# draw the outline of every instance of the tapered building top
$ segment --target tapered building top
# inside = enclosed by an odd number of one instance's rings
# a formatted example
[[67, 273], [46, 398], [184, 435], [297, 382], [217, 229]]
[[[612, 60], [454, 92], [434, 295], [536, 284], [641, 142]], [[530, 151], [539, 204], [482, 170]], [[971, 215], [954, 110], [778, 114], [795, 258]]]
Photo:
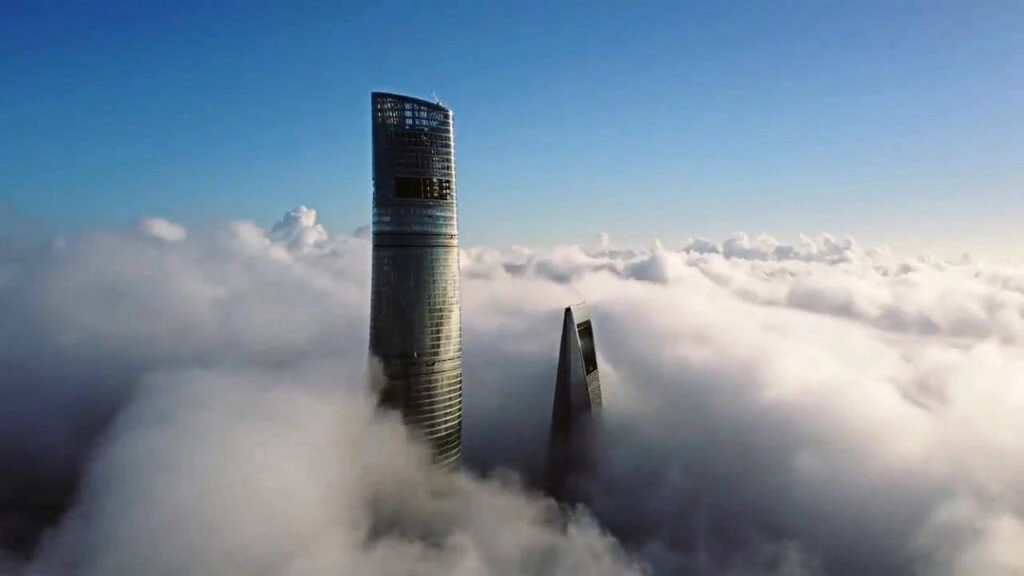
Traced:
[[564, 313], [551, 422], [551, 433], [546, 467], [547, 489], [554, 498], [568, 502], [585, 502], [587, 498], [585, 486], [589, 473], [593, 469], [598, 429], [596, 420], [602, 404], [600, 381], [593, 327], [588, 309], [583, 303], [565, 308]]
[[593, 329], [589, 311], [585, 304], [578, 304], [566, 308], [564, 312], [554, 403], [552, 415], [552, 427], [556, 430], [568, 430], [580, 418], [591, 414], [600, 408], [602, 400]]

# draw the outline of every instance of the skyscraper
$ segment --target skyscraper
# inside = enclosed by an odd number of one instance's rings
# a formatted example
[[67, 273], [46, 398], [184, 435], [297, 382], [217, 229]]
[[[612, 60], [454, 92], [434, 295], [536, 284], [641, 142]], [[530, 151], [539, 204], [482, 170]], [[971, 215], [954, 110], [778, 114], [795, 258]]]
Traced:
[[564, 312], [552, 420], [552, 430], [568, 431], [583, 418], [588, 416], [601, 407], [601, 393], [592, 323], [588, 308], [583, 303], [565, 308]]
[[373, 152], [372, 285], [371, 290], [370, 351], [381, 363], [381, 381], [377, 383], [382, 404], [400, 410], [406, 423], [414, 428], [432, 448], [436, 466], [447, 468], [455, 466], [461, 454], [462, 397], [460, 287], [452, 111], [437, 103], [390, 93], [375, 92], [371, 94]]
[[564, 313], [551, 422], [551, 432], [547, 466], [548, 490], [555, 499], [570, 502], [586, 501], [585, 485], [586, 477], [593, 465], [595, 435], [598, 434], [596, 417], [602, 403], [600, 383], [593, 329], [589, 311], [584, 304], [566, 307]]

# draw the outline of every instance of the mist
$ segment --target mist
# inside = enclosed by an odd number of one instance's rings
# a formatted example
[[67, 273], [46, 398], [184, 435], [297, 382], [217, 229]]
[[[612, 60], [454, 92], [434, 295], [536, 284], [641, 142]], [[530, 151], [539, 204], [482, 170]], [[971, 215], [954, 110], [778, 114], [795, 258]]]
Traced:
[[[124, 229], [96, 230], [46, 243], [11, 242], [0, 253], [0, 523], [0, 572], [37, 575], [104, 574], [661, 574], [998, 575], [1024, 572], [1024, 307], [1024, 267], [900, 257], [826, 235], [787, 246], [772, 238], [737, 235], [720, 243], [699, 239], [641, 249], [621, 248], [605, 234], [589, 244], [541, 249], [479, 247], [463, 249], [464, 470], [445, 478], [431, 471], [424, 452], [391, 415], [376, 413], [366, 388], [369, 246], [365, 231], [332, 236], [317, 221], [315, 211], [300, 206], [268, 229], [242, 220], [194, 230], [156, 217]], [[575, 511], [566, 530], [551, 521], [556, 505], [524, 484], [546, 446], [562, 308], [582, 299], [591, 305], [602, 380], [604, 426], [592, 506]], [[25, 501], [53, 516], [34, 524], [24, 511]]]

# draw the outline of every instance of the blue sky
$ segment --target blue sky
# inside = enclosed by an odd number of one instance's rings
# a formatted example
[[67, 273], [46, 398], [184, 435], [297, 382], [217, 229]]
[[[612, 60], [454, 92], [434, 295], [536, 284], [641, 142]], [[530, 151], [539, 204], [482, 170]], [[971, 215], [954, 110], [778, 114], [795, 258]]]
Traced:
[[696, 235], [719, 239], [737, 229], [794, 239], [797, 233], [832, 232], [908, 250], [1004, 252], [1019, 236], [1024, 197], [1024, 2], [1009, 0], [715, 2], [349, 1], [69, 2], [5, 1], [0, 30], [0, 211], [63, 231], [159, 214], [192, 225], [228, 217], [270, 223], [299, 202], [319, 209], [329, 229], [347, 231], [370, 221], [369, 91], [389, 89], [429, 98], [433, 90], [455, 111], [461, 233], [465, 245], [590, 241], [599, 230], [631, 244], [659, 237], [671, 245]]

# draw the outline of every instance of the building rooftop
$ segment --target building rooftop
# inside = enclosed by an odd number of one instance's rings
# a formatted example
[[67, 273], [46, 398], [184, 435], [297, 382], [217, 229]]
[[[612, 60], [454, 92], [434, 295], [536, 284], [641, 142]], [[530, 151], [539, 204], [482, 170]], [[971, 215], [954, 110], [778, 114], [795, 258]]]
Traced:
[[444, 112], [451, 112], [451, 109], [448, 108], [437, 102], [434, 102], [406, 95], [388, 92], [375, 91], [371, 93], [372, 98], [383, 97], [387, 97], [410, 102]]

